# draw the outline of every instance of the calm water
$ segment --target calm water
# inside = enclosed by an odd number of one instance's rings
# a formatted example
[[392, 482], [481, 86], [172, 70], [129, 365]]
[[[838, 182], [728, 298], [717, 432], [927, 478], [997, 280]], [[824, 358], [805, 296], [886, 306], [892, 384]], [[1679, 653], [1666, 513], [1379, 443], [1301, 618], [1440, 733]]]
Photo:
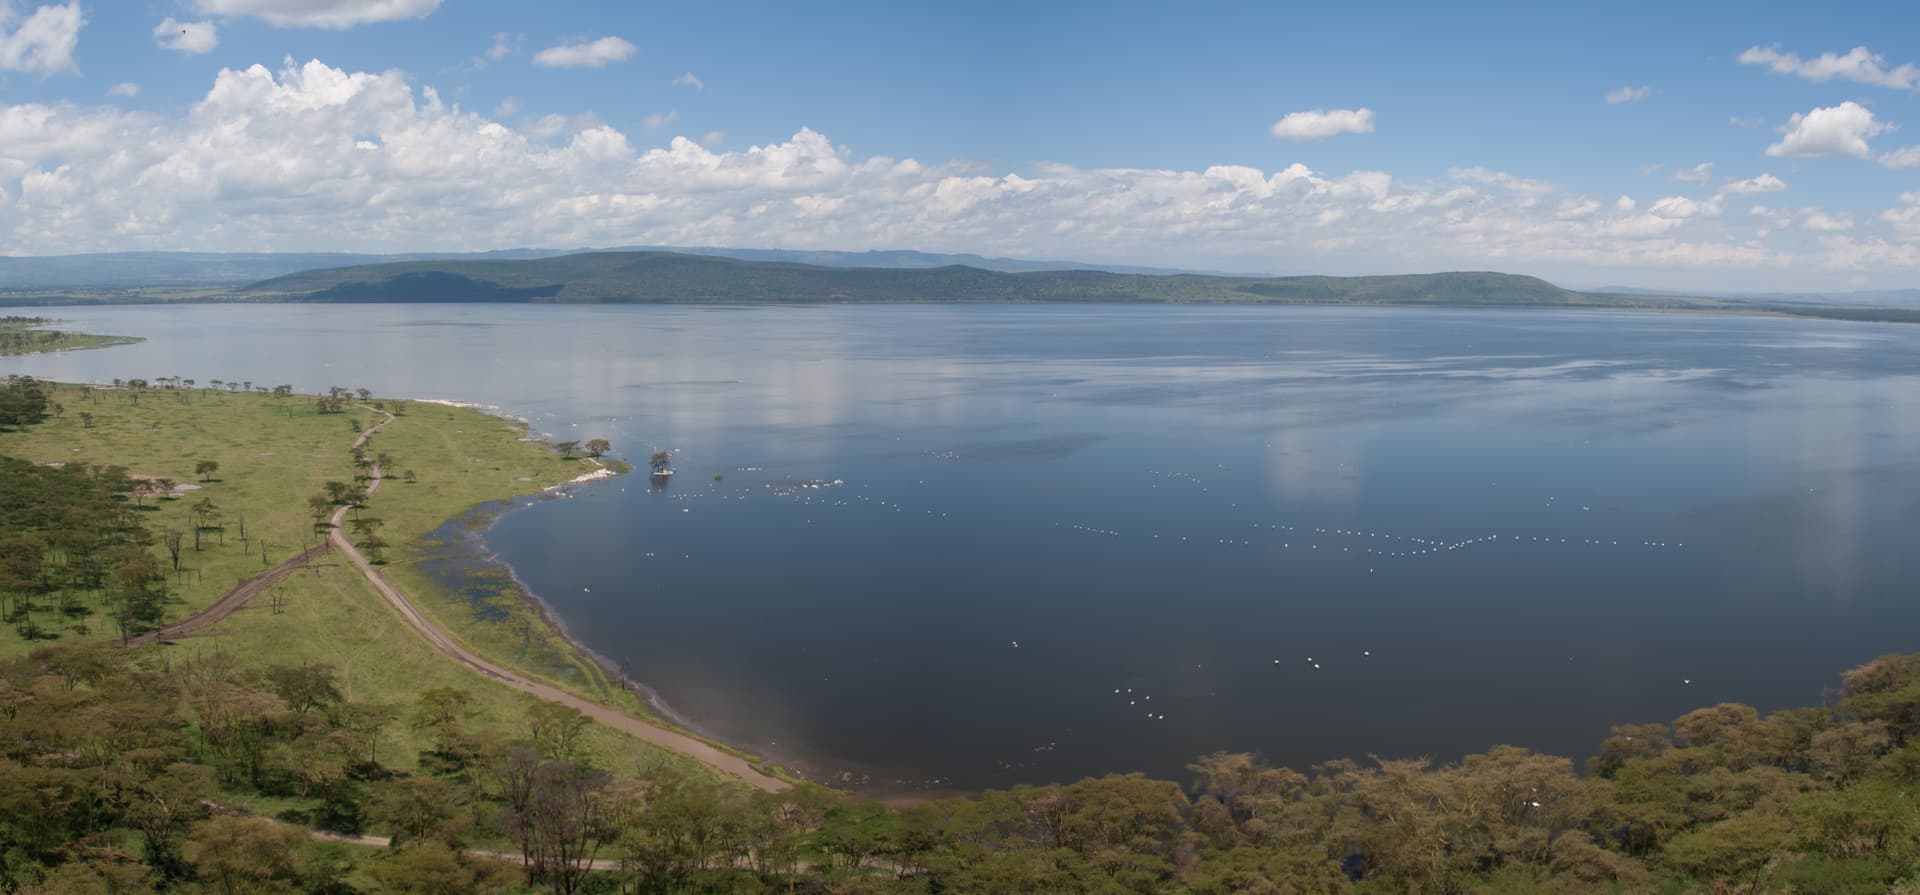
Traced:
[[95, 331], [148, 336], [140, 346], [0, 363], [0, 369], [79, 380], [172, 374], [493, 403], [563, 438], [606, 436], [629, 458], [671, 448], [679, 474], [661, 491], [632, 476], [508, 513], [489, 539], [581, 638], [715, 735], [886, 785], [1002, 785], [1137, 768], [1168, 776], [1208, 750], [1251, 750], [1296, 766], [1340, 756], [1458, 755], [1503, 742], [1584, 755], [1613, 723], [1658, 720], [1723, 700], [1774, 708], [1816, 702], [1841, 670], [1889, 650], [1920, 650], [1920, 550], [1920, 327], [1701, 317], [1385, 310], [966, 306], [776, 309], [286, 306], [58, 310]]

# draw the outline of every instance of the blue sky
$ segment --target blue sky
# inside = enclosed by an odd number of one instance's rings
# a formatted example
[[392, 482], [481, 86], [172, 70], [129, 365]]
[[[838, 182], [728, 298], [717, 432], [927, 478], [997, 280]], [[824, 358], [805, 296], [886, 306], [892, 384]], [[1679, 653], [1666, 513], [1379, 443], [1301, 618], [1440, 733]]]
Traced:
[[17, 254], [129, 249], [388, 251], [651, 243], [847, 249], [905, 248], [1282, 273], [1363, 273], [1475, 268], [1539, 274], [1570, 285], [1624, 284], [1689, 289], [1846, 289], [1914, 286], [1920, 267], [1920, 148], [1920, 77], [1920, 20], [1902, 5], [1408, 4], [1404, 8], [1254, 4], [789, 4], [487, 3], [468, 0], [0, 0], [0, 252]]

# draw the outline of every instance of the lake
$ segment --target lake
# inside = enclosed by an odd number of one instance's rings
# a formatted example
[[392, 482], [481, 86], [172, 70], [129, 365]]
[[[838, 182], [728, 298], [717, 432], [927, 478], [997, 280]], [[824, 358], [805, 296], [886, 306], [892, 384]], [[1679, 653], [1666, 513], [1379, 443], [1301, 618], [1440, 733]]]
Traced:
[[1763, 318], [1389, 309], [972, 305], [772, 308], [360, 305], [79, 308], [50, 311], [88, 331], [147, 337], [139, 346], [0, 361], [0, 370], [73, 380], [181, 375], [488, 403], [560, 438], [606, 437], [630, 460], [671, 449], [676, 473], [663, 489], [636, 475], [583, 486], [569, 499], [531, 502], [503, 516], [487, 539], [580, 638], [710, 734], [877, 790], [993, 786], [1135, 769], [1183, 779], [1183, 764], [1211, 750], [1255, 751], [1295, 767], [1337, 757], [1460, 756], [1501, 742], [1584, 756], [1618, 723], [1658, 721], [1725, 700], [1772, 709], [1818, 702], [1843, 670], [1885, 652], [1920, 650], [1920, 550], [1920, 327]]

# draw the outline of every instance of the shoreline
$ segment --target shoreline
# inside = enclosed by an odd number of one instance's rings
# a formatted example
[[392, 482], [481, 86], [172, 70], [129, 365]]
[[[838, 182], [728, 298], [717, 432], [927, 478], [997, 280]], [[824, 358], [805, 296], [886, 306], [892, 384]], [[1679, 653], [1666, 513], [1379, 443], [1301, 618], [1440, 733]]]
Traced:
[[[423, 556], [422, 562], [457, 566], [464, 561], [503, 571], [517, 598], [532, 607], [538, 618], [570, 648], [594, 663], [609, 680], [640, 699], [662, 724], [744, 757], [756, 764], [810, 782], [849, 792], [897, 808], [943, 798], [975, 796], [980, 791], [943, 785], [929, 788], [889, 779], [878, 769], [826, 759], [810, 760], [789, 752], [772, 752], [734, 742], [673, 707], [659, 691], [629, 675], [617, 662], [577, 639], [555, 608], [520, 576], [517, 569], [486, 542], [486, 535], [508, 513], [531, 505], [515, 503], [522, 500], [559, 500], [575, 485], [624, 474], [602, 468], [598, 473], [550, 487], [534, 494], [485, 502], [469, 508], [425, 537], [445, 545], [440, 551], [454, 555]], [[442, 588], [449, 584], [440, 576], [460, 573], [450, 569], [426, 573]]]
[[[554, 633], [567, 648], [590, 662], [613, 685], [637, 698], [659, 723], [734, 754], [756, 765], [802, 780], [815, 780], [814, 768], [795, 757], [768, 753], [728, 741], [676, 709], [655, 689], [631, 677], [613, 660], [592, 649], [575, 636], [553, 606], [520, 576], [517, 569], [487, 544], [485, 536], [505, 514], [520, 508], [519, 500], [560, 500], [578, 486], [625, 475], [633, 466], [617, 459], [568, 480], [531, 491], [475, 504], [452, 516], [414, 543], [422, 554], [416, 564], [423, 576], [434, 583], [440, 599], [457, 605], [459, 588], [451, 581], [463, 565], [502, 572], [517, 599], [531, 608], [541, 624]], [[497, 406], [440, 399], [403, 399], [408, 401], [467, 409], [524, 426], [529, 422]], [[529, 429], [526, 440], [544, 441]]]

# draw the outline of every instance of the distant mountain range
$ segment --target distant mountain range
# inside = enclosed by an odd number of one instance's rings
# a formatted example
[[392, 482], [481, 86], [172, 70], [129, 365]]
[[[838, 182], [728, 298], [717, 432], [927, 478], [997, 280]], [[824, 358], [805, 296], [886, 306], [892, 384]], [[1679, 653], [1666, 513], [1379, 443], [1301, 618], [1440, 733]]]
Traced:
[[[527, 260], [575, 254], [599, 250], [521, 248], [475, 253], [407, 253], [403, 254], [295, 253], [122, 252], [0, 258], [0, 290], [117, 289], [172, 287], [237, 286], [308, 270], [408, 261]], [[698, 247], [686, 248], [639, 246], [604, 251], [665, 251], [757, 261], [798, 263], [829, 267], [927, 268], [960, 265], [1001, 272], [1095, 269], [1124, 273], [1165, 274], [1208, 272], [1118, 265], [1098, 265], [1075, 262], [992, 258], [969, 254], [945, 254], [903, 250], [854, 252]]]
[[[53, 301], [67, 300], [124, 301], [131, 297], [113, 292], [149, 292], [145, 299], [218, 298], [234, 288], [308, 271], [413, 262], [520, 261], [593, 254], [668, 253], [831, 268], [870, 268], [919, 270], [958, 266], [998, 273], [1084, 271], [1147, 276], [1203, 275], [1235, 280], [1310, 280], [1314, 278], [1246, 276], [1213, 271], [896, 250], [854, 252], [708, 247], [633, 246], [610, 249], [519, 248], [469, 253], [284, 253], [122, 252], [0, 258], [0, 303], [15, 304], [4, 293], [38, 293]], [[1664, 298], [1690, 306], [1704, 299], [1710, 304], [1734, 302], [1776, 305], [1828, 305], [1854, 307], [1920, 307], [1920, 289], [1786, 293], [1657, 290], [1630, 286], [1604, 286], [1576, 292], [1589, 296], [1632, 297], [1634, 306]], [[165, 292], [184, 289], [202, 290], [202, 295], [184, 296]], [[1614, 301], [1584, 302], [1613, 305]]]
[[[69, 282], [90, 265], [92, 281], [127, 286], [0, 286], [0, 306], [198, 301], [372, 303], [413, 302], [702, 303], [1060, 302], [1306, 304], [1450, 307], [1572, 308], [1775, 314], [1861, 320], [1920, 322], [1920, 303], [1908, 303], [1909, 291], [1855, 294], [1882, 296], [1881, 301], [1849, 301], [1848, 296], [1743, 298], [1618, 289], [1589, 291], [1568, 290], [1534, 277], [1489, 271], [1373, 276], [1234, 276], [1140, 268], [1116, 270], [1045, 266], [1052, 263], [910, 252], [831, 253], [714, 249], [694, 251], [628, 250], [565, 253], [555, 250], [522, 249], [477, 254], [386, 256], [378, 263], [341, 263], [365, 258], [348, 254], [122, 254], [0, 259], [0, 282]], [[207, 283], [208, 278], [237, 278], [255, 271], [271, 272], [256, 280]], [[957, 257], [1018, 269], [1010, 270], [947, 262]]]
[[[653, 251], [587, 253], [529, 260], [410, 261], [308, 271], [263, 281], [235, 291], [240, 300], [320, 302], [791, 303], [858, 302], [1210, 302], [1562, 306], [1588, 303], [1588, 297], [1531, 277], [1481, 272], [1369, 277], [1229, 277], [1193, 274], [1160, 275], [1087, 270], [1052, 270], [1009, 273], [956, 264], [932, 268], [836, 267]], [[1647, 299], [1646, 306], [1664, 305], [1667, 299]]]

